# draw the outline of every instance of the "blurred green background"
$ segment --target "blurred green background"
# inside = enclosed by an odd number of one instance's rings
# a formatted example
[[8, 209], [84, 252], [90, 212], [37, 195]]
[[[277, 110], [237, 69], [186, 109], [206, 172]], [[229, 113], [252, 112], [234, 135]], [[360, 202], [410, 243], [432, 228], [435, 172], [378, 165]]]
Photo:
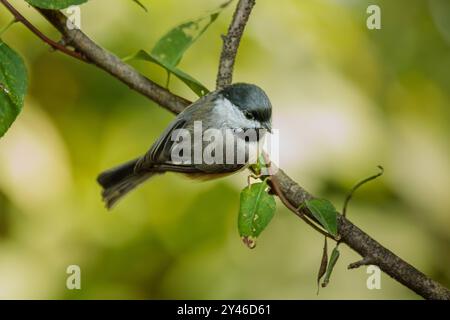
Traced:
[[[157, 177], [130, 195], [111, 212], [104, 210], [95, 178], [100, 171], [144, 153], [174, 116], [96, 68], [52, 51], [21, 25], [15, 24], [2, 38], [23, 56], [29, 69], [30, 86], [23, 111], [0, 143], [0, 298], [137, 299], [169, 298], [192, 299], [415, 299], [419, 297], [383, 273], [380, 290], [368, 290], [366, 268], [348, 271], [347, 265], [359, 257], [345, 246], [328, 288], [316, 295], [316, 276], [321, 256], [322, 238], [280, 204], [272, 222], [260, 238], [254, 250], [248, 250], [238, 237], [237, 226], [239, 192], [246, 184], [246, 172], [216, 181], [200, 183], [172, 174]], [[376, 165], [383, 165], [386, 171], [383, 177], [358, 191], [349, 209], [350, 219], [387, 247], [428, 275], [446, 285], [450, 286], [450, 147], [450, 2], [446, 0], [303, 0], [265, 1], [259, 0], [250, 19], [238, 56], [234, 80], [256, 83], [266, 90], [274, 106], [273, 127], [281, 130], [280, 166], [313, 194], [331, 199], [339, 209], [346, 193], [356, 181], [376, 172]], [[123, 57], [142, 49], [150, 50], [158, 39], [173, 26], [216, 8], [222, 0], [142, 0], [149, 8], [148, 14], [129, 0], [92, 0], [82, 7], [82, 29], [101, 45]], [[213, 89], [221, 46], [220, 34], [225, 33], [234, 8], [233, 3], [185, 56], [179, 67]], [[13, 4], [41, 30], [57, 40], [58, 33], [24, 1], [12, 0]], [[366, 29], [366, 7], [377, 3], [382, 9], [382, 30]], [[81, 266], [81, 290], [66, 289], [66, 267], [73, 264]], [[165, 83], [165, 70], [147, 63], [135, 62], [134, 66], [161, 84]], [[177, 79], [173, 79], [169, 89], [190, 99], [196, 96]], [[6, 25], [12, 16], [1, 6], [0, 26]]]

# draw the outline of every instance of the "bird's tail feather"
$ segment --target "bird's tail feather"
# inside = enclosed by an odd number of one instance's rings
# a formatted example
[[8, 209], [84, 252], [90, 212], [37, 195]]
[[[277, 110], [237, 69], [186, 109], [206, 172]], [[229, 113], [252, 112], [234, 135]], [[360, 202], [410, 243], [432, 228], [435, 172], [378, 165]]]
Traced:
[[102, 196], [106, 206], [109, 209], [113, 207], [118, 201], [130, 191], [137, 187], [140, 184], [155, 174], [155, 172], [150, 172], [136, 173], [134, 169], [138, 159], [135, 159], [124, 164], [106, 171], [100, 174], [97, 179], [98, 183], [103, 187]]

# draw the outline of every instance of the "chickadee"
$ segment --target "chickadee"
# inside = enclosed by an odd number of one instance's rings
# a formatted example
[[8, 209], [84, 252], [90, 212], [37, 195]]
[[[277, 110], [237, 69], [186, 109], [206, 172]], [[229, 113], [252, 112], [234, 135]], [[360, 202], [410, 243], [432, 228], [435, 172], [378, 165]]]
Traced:
[[[271, 132], [271, 104], [268, 97], [262, 89], [255, 85], [242, 83], [237, 83], [207, 94], [183, 110], [170, 124], [146, 154], [141, 157], [101, 173], [96, 180], [103, 187], [102, 196], [107, 208], [111, 208], [115, 203], [130, 191], [154, 175], [169, 172], [183, 173], [192, 178], [211, 179], [221, 177], [239, 171], [256, 159], [250, 158], [249, 154], [262, 139], [266, 131]], [[213, 143], [223, 142], [231, 137], [233, 142], [232, 149], [236, 154], [229, 157], [230, 149], [223, 145], [227, 160], [212, 163], [201, 159], [194, 158], [195, 149], [199, 147], [204, 148], [211, 144], [203, 138], [194, 140], [190, 145], [193, 149], [184, 152], [183, 157], [189, 161], [174, 160], [174, 152], [178, 146], [180, 132], [185, 134], [183, 138], [196, 136], [199, 122], [201, 126], [201, 133], [205, 134], [208, 130], [214, 129], [224, 134], [224, 139], [219, 139], [215, 135]], [[243, 135], [247, 129], [257, 131], [256, 138], [248, 140], [248, 135]], [[243, 160], [239, 161], [237, 154], [242, 151], [245, 155]], [[176, 154], [180, 155], [179, 149]]]

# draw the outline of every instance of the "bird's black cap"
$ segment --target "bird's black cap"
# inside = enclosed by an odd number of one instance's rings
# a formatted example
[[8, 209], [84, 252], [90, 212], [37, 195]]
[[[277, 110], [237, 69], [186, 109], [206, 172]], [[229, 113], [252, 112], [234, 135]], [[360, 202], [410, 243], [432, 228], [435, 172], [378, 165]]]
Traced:
[[272, 109], [270, 101], [268, 97], [264, 91], [256, 85], [244, 83], [238, 83], [227, 86], [219, 92], [223, 95], [223, 96], [240, 109], [246, 114], [263, 124], [270, 126]]

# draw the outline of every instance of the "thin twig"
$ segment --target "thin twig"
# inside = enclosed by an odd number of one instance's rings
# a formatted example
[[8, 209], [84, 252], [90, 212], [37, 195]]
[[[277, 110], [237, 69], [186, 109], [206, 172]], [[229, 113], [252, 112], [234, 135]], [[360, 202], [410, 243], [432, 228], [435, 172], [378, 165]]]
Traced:
[[236, 57], [240, 42], [246, 25], [250, 16], [252, 9], [255, 4], [255, 0], [240, 0], [237, 5], [232, 21], [229, 27], [227, 35], [223, 36], [223, 46], [219, 63], [219, 67], [216, 84], [216, 88], [220, 89], [232, 83], [233, 71]]
[[271, 163], [269, 166], [268, 167], [269, 180], [273, 189], [275, 193], [286, 207], [294, 213], [315, 230], [325, 236], [336, 240], [333, 235], [330, 234], [323, 230], [319, 227], [312, 221], [302, 212], [301, 208], [293, 206], [286, 198], [283, 193], [280, 189], [279, 183], [273, 171], [273, 165], [268, 158], [267, 154], [263, 153], [263, 157], [266, 164]]
[[[347, 219], [341, 215], [338, 215], [338, 226], [340, 241], [348, 246], [363, 257], [370, 256], [373, 260], [373, 264], [379, 266], [385, 273], [423, 297], [427, 299], [441, 299], [450, 300], [450, 291], [439, 283], [431, 279], [408, 263], [383, 246]], [[300, 205], [307, 199], [311, 199], [312, 195], [305, 190], [280, 169], [276, 173], [283, 195], [295, 206]]]
[[345, 217], [346, 217], [346, 215], [348, 204], [356, 190], [360, 187], [366, 183], [379, 177], [384, 174], [384, 169], [382, 166], [378, 166], [378, 167], [380, 170], [381, 171], [377, 174], [364, 179], [356, 184], [350, 191], [345, 200], [343, 207], [342, 215]]
[[352, 263], [348, 265], [348, 269], [355, 269], [360, 267], [364, 265], [368, 265], [373, 264], [373, 259], [369, 257], [364, 257], [364, 258], [356, 262]]
[[39, 30], [30, 22], [19, 12], [6, 0], [0, 0], [0, 1], [11, 13], [14, 16], [16, 21], [20, 22], [44, 42], [46, 43], [54, 49], [62, 52], [72, 57], [85, 62], [90, 62], [80, 53], [69, 49], [63, 45], [52, 40], [45, 35]]
[[176, 114], [180, 112], [187, 106], [192, 103], [188, 100], [174, 94], [143, 75], [135, 69], [121, 60], [120, 58], [100, 46], [93, 41], [85, 34], [77, 28], [71, 29], [67, 28], [67, 17], [58, 11], [49, 10], [36, 8], [64, 37], [67, 43], [83, 54], [99, 68], [105, 71], [131, 88], [172, 112]]

